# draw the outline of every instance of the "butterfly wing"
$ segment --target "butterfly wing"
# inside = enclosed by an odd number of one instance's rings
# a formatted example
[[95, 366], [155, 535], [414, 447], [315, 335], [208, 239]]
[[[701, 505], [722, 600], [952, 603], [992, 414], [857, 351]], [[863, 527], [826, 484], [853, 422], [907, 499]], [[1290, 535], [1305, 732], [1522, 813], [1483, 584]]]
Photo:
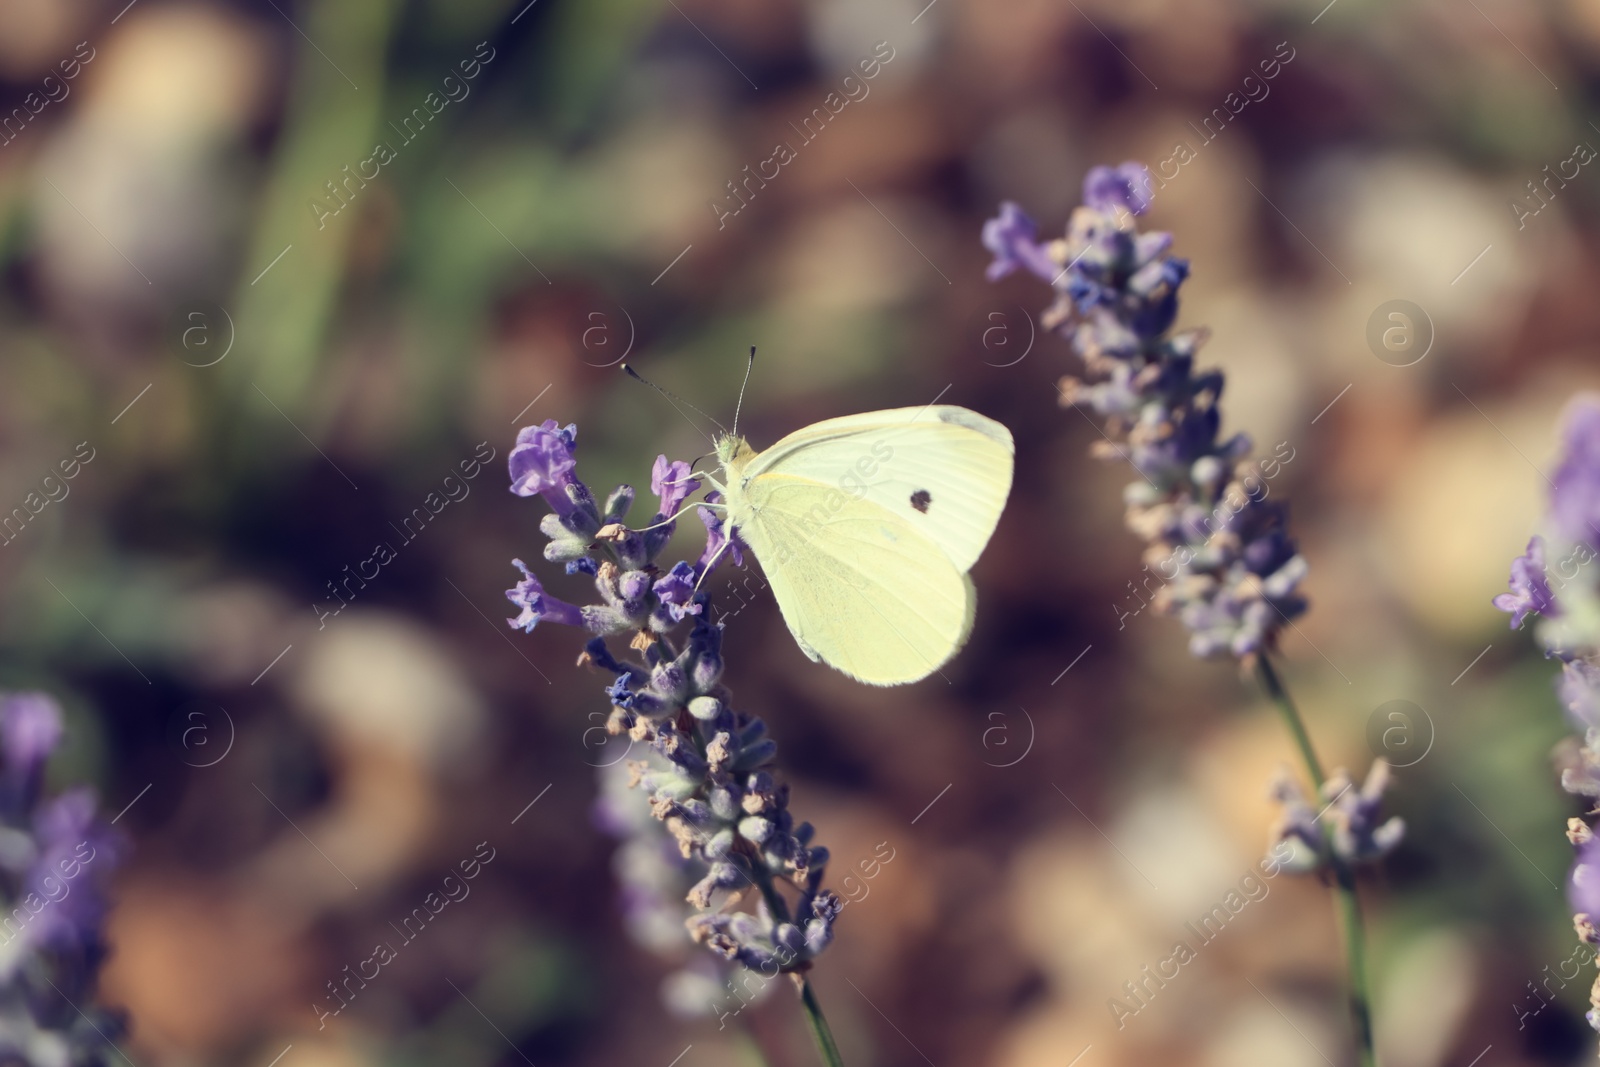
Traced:
[[966, 641], [974, 615], [975, 593], [969, 578], [952, 564], [937, 544], [881, 507], [861, 499], [849, 498], [833, 508], [826, 507], [827, 490], [808, 480], [769, 473], [752, 480], [732, 514], [736, 527], [759, 559], [787, 625], [805, 653], [861, 681], [878, 685], [906, 684], [928, 676], [949, 660]]
[[822, 421], [791, 434], [751, 459], [743, 473], [753, 488], [762, 477], [776, 474], [807, 481], [840, 508], [847, 499], [858, 499], [883, 509], [933, 542], [961, 573], [969, 570], [992, 535], [1012, 483], [1015, 450], [1010, 432], [999, 423], [962, 407], [930, 405], [865, 413]]

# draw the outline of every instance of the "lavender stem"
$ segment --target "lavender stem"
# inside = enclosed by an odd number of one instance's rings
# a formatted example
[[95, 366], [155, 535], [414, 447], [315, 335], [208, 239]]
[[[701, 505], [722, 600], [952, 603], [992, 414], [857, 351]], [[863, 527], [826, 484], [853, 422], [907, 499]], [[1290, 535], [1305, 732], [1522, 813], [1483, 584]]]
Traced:
[[799, 976], [801, 999], [812, 1035], [816, 1043], [821, 1060], [828, 1067], [844, 1067], [844, 1063], [812, 986], [804, 976]]

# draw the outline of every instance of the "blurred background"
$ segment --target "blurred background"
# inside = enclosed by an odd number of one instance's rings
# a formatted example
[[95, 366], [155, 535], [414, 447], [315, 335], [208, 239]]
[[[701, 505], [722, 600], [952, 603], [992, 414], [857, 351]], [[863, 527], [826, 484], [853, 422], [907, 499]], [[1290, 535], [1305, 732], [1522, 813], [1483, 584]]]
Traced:
[[[1194, 264], [1180, 320], [1212, 327], [1206, 358], [1228, 371], [1227, 422], [1290, 460], [1272, 489], [1292, 497], [1314, 608], [1284, 643], [1285, 666], [1327, 760], [1359, 772], [1388, 744], [1408, 841], [1369, 885], [1379, 1037], [1389, 1067], [1579, 1063], [1593, 1058], [1584, 979], [1548, 983], [1575, 946], [1559, 887], [1570, 855], [1550, 749], [1564, 731], [1547, 665], [1489, 604], [1537, 520], [1563, 398], [1597, 385], [1599, 179], [1575, 147], [1599, 145], [1600, 5], [1590, 0], [935, 0], [246, 0], [0, 0], [0, 514], [27, 508], [0, 533], [0, 682], [60, 692], [72, 719], [57, 781], [91, 780], [136, 846], [118, 881], [103, 999], [130, 1011], [132, 1064], [746, 1064], [752, 1035], [777, 1067], [815, 1062], [788, 991], [723, 1022], [668, 1014], [659, 987], [675, 966], [625, 936], [610, 840], [591, 824], [605, 744], [603, 679], [574, 668], [581, 634], [506, 629], [512, 556], [536, 557], [543, 504], [508, 494], [504, 460], [520, 424], [576, 421], [589, 484], [646, 483], [653, 457], [701, 454], [704, 428], [618, 372], [622, 358], [727, 422], [750, 344], [760, 348], [743, 424], [756, 447], [820, 417], [944, 398], [1005, 421], [1018, 438], [1017, 488], [975, 579], [982, 593], [974, 639], [941, 681], [870, 690], [805, 659], [761, 593], [728, 624], [729, 684], [773, 729], [796, 811], [832, 850], [835, 880], [892, 847], [814, 978], [851, 1065], [1310, 1065], [1350, 1062], [1333, 913], [1321, 887], [1280, 876], [1134, 1018], [1107, 1007], [1254, 867], [1267, 839], [1269, 778], [1292, 754], [1279, 722], [1230, 663], [1191, 661], [1180, 626], [1134, 607], [1139, 545], [1120, 526], [1122, 471], [1086, 457], [1096, 430], [1055, 399], [1075, 360], [1034, 318], [1048, 294], [1026, 278], [986, 284], [979, 226], [1007, 198], [1059, 233], [1090, 165], [1142, 159], [1163, 177], [1150, 218]], [[477, 880], [336, 1019], [326, 993], [463, 861], [492, 854]], [[799, 124], [874, 57], [879, 69], [810, 140]], [[375, 580], [343, 586], [383, 541], [398, 548]], [[1411, 708], [1400, 736], [1369, 728], [1393, 700]], [[420, 534], [398, 525], [444, 495]]]

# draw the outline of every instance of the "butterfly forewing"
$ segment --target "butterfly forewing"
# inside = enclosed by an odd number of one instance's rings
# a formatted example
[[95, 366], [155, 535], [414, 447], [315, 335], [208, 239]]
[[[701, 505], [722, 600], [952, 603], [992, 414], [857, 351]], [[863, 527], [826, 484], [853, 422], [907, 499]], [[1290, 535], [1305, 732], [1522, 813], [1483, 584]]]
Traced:
[[964, 572], [973, 565], [992, 534], [1012, 484], [1013, 442], [1004, 426], [966, 409], [952, 406], [927, 406], [866, 413], [818, 422], [784, 438], [751, 460], [743, 473], [750, 481], [747, 492], [757, 488], [762, 478], [777, 474], [810, 482], [819, 492], [818, 500], [857, 498], [882, 508], [932, 541], [958, 570]]

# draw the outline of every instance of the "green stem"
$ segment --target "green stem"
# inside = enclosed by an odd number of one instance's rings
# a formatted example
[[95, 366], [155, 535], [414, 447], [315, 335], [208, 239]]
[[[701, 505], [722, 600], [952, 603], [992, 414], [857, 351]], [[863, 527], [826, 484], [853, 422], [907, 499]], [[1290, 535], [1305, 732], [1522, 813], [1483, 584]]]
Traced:
[[[1360, 1067], [1376, 1067], [1377, 1060], [1374, 1048], [1362, 912], [1354, 870], [1331, 849], [1331, 828], [1325, 822], [1322, 827], [1333, 872], [1336, 903], [1345, 944], [1349, 991], [1348, 1001]], [[1319, 796], [1327, 780], [1301, 716], [1265, 652], [1256, 657], [1257, 675], [1268, 696], [1281, 715], [1299, 751], [1306, 770]]]
[[810, 983], [804, 976], [800, 976], [801, 1000], [811, 1032], [817, 1046], [820, 1058], [826, 1067], [843, 1067], [843, 1061], [828, 1024]]

